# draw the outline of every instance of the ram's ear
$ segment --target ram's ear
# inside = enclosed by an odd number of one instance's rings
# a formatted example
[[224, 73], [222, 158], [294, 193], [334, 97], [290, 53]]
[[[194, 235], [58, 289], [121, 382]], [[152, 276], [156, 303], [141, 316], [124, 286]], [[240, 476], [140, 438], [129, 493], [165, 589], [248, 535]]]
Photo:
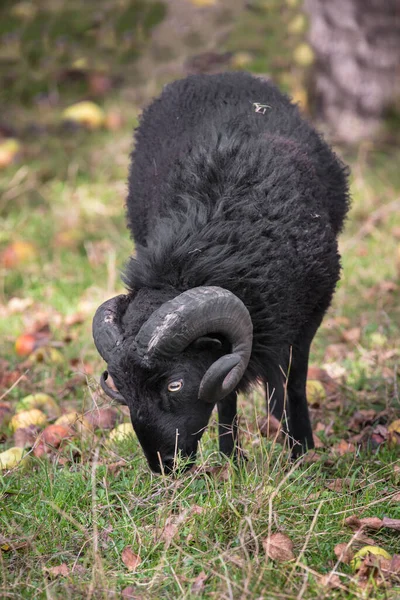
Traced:
[[222, 342], [218, 338], [206, 336], [202, 336], [193, 342], [193, 347], [198, 350], [214, 350], [222, 348]]

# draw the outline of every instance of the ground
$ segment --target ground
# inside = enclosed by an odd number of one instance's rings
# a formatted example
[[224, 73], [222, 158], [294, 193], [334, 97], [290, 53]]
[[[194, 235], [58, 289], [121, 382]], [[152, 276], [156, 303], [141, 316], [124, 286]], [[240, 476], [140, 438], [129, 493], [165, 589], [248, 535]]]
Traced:
[[[336, 148], [351, 167], [352, 210], [340, 243], [343, 259], [342, 277], [333, 304], [313, 344], [311, 382], [310, 407], [318, 447], [317, 454], [292, 464], [285, 446], [262, 421], [265, 411], [260, 389], [240, 400], [241, 440], [249, 460], [238, 468], [218, 456], [215, 419], [204, 437], [198, 470], [176, 479], [152, 475], [134, 435], [113, 443], [107, 428], [129, 419], [124, 409], [113, 407], [111, 424], [94, 422], [110, 404], [96, 383], [104, 366], [91, 339], [91, 320], [96, 307], [108, 297], [124, 291], [119, 273], [133, 249], [125, 226], [124, 205], [128, 159], [140, 106], [169, 78], [190, 68], [183, 45], [160, 66], [160, 51], [153, 52], [169, 30], [164, 20], [161, 30], [151, 28], [164, 16], [159, 5], [142, 27], [143, 36], [130, 58], [139, 82], [113, 80], [106, 68], [98, 80], [84, 69], [43, 90], [40, 75], [35, 76], [35, 95], [28, 75], [10, 80], [0, 127], [4, 135], [17, 137], [20, 151], [12, 163], [0, 170], [0, 336], [3, 342], [0, 360], [0, 453], [18, 444], [8, 421], [21, 407], [16, 405], [30, 393], [46, 393], [55, 400], [59, 412], [77, 411], [87, 419], [59, 449], [53, 442], [39, 458], [28, 448], [30, 460], [18, 468], [4, 469], [0, 479], [0, 596], [6, 598], [305, 598], [399, 598], [400, 568], [382, 563], [377, 568], [364, 561], [359, 572], [341, 560], [337, 544], [346, 543], [351, 553], [368, 544], [398, 554], [400, 533], [383, 522], [346, 524], [348, 516], [400, 519], [400, 432], [395, 429], [399, 418], [400, 262], [400, 152], [389, 135], [352, 149]], [[255, 2], [244, 12], [237, 5], [215, 32], [219, 50], [232, 53], [227, 63], [272, 76], [307, 106], [304, 85], [307, 74], [291, 57], [302, 43], [301, 14], [293, 1], [284, 8], [272, 2]], [[104, 127], [93, 131], [62, 123], [62, 110], [72, 102], [90, 97], [109, 115]], [[25, 352], [21, 335], [31, 335], [37, 350]], [[208, 23], [215, 3], [197, 13]], [[153, 63], [155, 76], [143, 82], [143, 74]], [[47, 425], [56, 418], [47, 405]], [[208, 55], [206, 69], [218, 58]]]

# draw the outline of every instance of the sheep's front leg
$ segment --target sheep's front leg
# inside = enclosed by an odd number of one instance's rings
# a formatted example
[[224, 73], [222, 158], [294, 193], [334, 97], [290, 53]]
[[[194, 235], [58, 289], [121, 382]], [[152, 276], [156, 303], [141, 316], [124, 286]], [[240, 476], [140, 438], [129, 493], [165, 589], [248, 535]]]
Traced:
[[238, 455], [237, 441], [238, 437], [237, 418], [237, 394], [233, 392], [217, 403], [219, 423], [219, 447], [221, 452], [229, 457], [233, 454]]

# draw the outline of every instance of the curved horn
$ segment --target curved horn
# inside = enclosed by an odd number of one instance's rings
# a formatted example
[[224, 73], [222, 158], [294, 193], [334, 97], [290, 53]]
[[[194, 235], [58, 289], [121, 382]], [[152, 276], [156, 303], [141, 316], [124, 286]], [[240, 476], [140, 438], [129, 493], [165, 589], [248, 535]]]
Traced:
[[92, 331], [94, 342], [99, 353], [106, 362], [108, 362], [112, 354], [122, 341], [122, 331], [120, 325], [121, 316], [123, 315], [129, 302], [129, 296], [125, 295], [119, 295], [103, 303], [97, 310], [94, 316], [92, 324]]
[[135, 338], [137, 354], [141, 357], [144, 365], [150, 365], [155, 358], [162, 356], [167, 357], [182, 352], [191, 342], [204, 335], [214, 333], [221, 333], [232, 343], [232, 353], [222, 357], [213, 364], [204, 375], [199, 388], [199, 398], [213, 402], [222, 398], [228, 394], [237, 386], [247, 367], [250, 358], [252, 346], [252, 322], [249, 312], [241, 300], [230, 291], [214, 286], [204, 286], [191, 289], [164, 303], [143, 325]]
[[108, 396], [114, 400], [115, 400], [124, 405], [126, 405], [127, 404], [124, 397], [117, 391], [116, 391], [109, 386], [106, 381], [108, 379], [108, 375], [109, 375], [108, 371], [104, 371], [101, 376], [100, 380], [100, 384], [103, 390]]

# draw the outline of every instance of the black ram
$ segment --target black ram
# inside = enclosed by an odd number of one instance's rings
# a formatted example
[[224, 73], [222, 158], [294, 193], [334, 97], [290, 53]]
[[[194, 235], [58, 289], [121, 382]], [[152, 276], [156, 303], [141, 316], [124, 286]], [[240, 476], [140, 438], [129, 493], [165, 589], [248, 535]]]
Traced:
[[136, 245], [136, 254], [126, 265], [124, 280], [130, 292], [105, 302], [94, 316], [93, 331], [97, 349], [105, 361], [119, 393], [114, 392], [106, 385], [107, 371], [101, 382], [110, 395], [128, 404], [133, 426], [153, 471], [172, 470], [177, 453], [194, 461], [197, 447], [215, 405], [218, 409], [221, 452], [229, 455], [237, 451], [236, 400], [238, 391], [246, 391], [258, 378], [266, 384], [269, 408], [280, 420], [285, 412], [294, 455], [314, 446], [306, 398], [306, 380], [310, 345], [331, 300], [341, 271], [337, 241], [349, 204], [347, 169], [313, 128], [300, 116], [298, 108], [272, 84], [245, 73], [228, 73], [209, 76], [192, 76], [166, 86], [161, 95], [145, 110], [138, 127], [130, 172], [127, 211], [129, 226]]

